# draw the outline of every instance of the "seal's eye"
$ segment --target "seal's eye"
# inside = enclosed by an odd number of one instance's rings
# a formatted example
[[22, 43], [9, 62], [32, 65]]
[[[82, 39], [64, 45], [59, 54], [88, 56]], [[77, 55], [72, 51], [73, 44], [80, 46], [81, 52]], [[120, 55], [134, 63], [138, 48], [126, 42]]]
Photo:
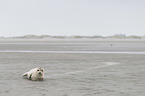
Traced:
[[42, 72], [44, 71], [42, 70], [41, 70]]
[[38, 69], [37, 71], [39, 71]]

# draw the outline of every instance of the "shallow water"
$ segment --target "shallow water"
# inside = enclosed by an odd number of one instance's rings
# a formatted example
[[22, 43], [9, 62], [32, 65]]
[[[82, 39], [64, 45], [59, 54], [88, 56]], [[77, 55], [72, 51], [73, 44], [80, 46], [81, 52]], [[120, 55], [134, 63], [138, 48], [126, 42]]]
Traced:
[[108, 51], [35, 51], [21, 50], [0, 50], [1, 53], [79, 53], [83, 54], [81, 53], [88, 54], [86, 53], [97, 54], [145, 54], [145, 52], [125, 52], [117, 51], [119, 52], [115, 51], [110, 51], [112, 52]]
[[[145, 44], [135, 43], [124, 44], [122, 43], [117, 43], [110, 47], [110, 43], [103, 43], [99, 44], [95, 43], [85, 44], [62, 44], [58, 43], [52, 44], [37, 44], [0, 44], [0, 77], [1, 75], [0, 82], [0, 96], [145, 96], [145, 86], [143, 85], [145, 81], [145, 53], [144, 55], [145, 49]], [[26, 72], [38, 66], [44, 67], [45, 71], [45, 77], [44, 81], [32, 81], [22, 78], [21, 75]], [[128, 52], [133, 52], [131, 54]], [[113, 53], [116, 52], [116, 54]]]
[[24, 51], [22, 50], [26, 51], [24, 50], [31, 51], [119, 51], [134, 52], [138, 51], [143, 52], [145, 51], [145, 43], [132, 43], [134, 42], [128, 43], [114, 43], [108, 42], [102, 43], [96, 42], [98, 43], [92, 43], [90, 42], [86, 43], [82, 42], [84, 43], [77, 42], [79, 43], [70, 43], [72, 42], [66, 43], [62, 43], [64, 42], [59, 43], [55, 42], [56, 43], [50, 43], [52, 42], [47, 43], [41, 42], [43, 43], [37, 42], [39, 43], [34, 42], [36, 43], [27, 43], [29, 42], [25, 43], [26, 42], [19, 43], [15, 42], [17, 43], [12, 42], [14, 43], [0, 43], [0, 48], [1, 52], [3, 50], [17, 50]]

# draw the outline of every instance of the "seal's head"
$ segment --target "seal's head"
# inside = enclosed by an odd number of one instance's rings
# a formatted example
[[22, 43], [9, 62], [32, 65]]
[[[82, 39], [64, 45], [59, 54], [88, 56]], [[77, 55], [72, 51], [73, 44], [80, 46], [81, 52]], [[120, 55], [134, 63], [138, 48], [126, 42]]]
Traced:
[[36, 73], [41, 76], [44, 74], [44, 69], [41, 67], [37, 68], [37, 69]]

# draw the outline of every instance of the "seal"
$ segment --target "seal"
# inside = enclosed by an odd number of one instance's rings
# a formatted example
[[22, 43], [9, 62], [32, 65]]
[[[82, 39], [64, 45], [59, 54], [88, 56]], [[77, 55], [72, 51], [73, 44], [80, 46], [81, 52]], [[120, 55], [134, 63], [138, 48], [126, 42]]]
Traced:
[[23, 74], [22, 76], [30, 80], [35, 81], [42, 81], [44, 78], [44, 69], [41, 67], [37, 67], [39, 68], [35, 68], [31, 70], [30, 71]]

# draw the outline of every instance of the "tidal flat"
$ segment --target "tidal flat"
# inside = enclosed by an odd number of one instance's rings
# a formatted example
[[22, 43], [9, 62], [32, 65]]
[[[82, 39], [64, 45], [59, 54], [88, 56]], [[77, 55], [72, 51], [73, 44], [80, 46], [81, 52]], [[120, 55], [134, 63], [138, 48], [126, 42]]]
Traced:
[[[1, 75], [0, 82], [0, 96], [145, 96], [145, 91], [144, 93], [145, 88], [144, 84], [145, 80], [145, 41], [143, 40], [103, 40], [44, 40], [0, 40], [0, 77]], [[45, 77], [44, 81], [32, 81], [22, 78], [21, 75], [26, 72], [33, 68], [42, 66], [45, 70]], [[135, 52], [137, 54], [131, 54]]]

